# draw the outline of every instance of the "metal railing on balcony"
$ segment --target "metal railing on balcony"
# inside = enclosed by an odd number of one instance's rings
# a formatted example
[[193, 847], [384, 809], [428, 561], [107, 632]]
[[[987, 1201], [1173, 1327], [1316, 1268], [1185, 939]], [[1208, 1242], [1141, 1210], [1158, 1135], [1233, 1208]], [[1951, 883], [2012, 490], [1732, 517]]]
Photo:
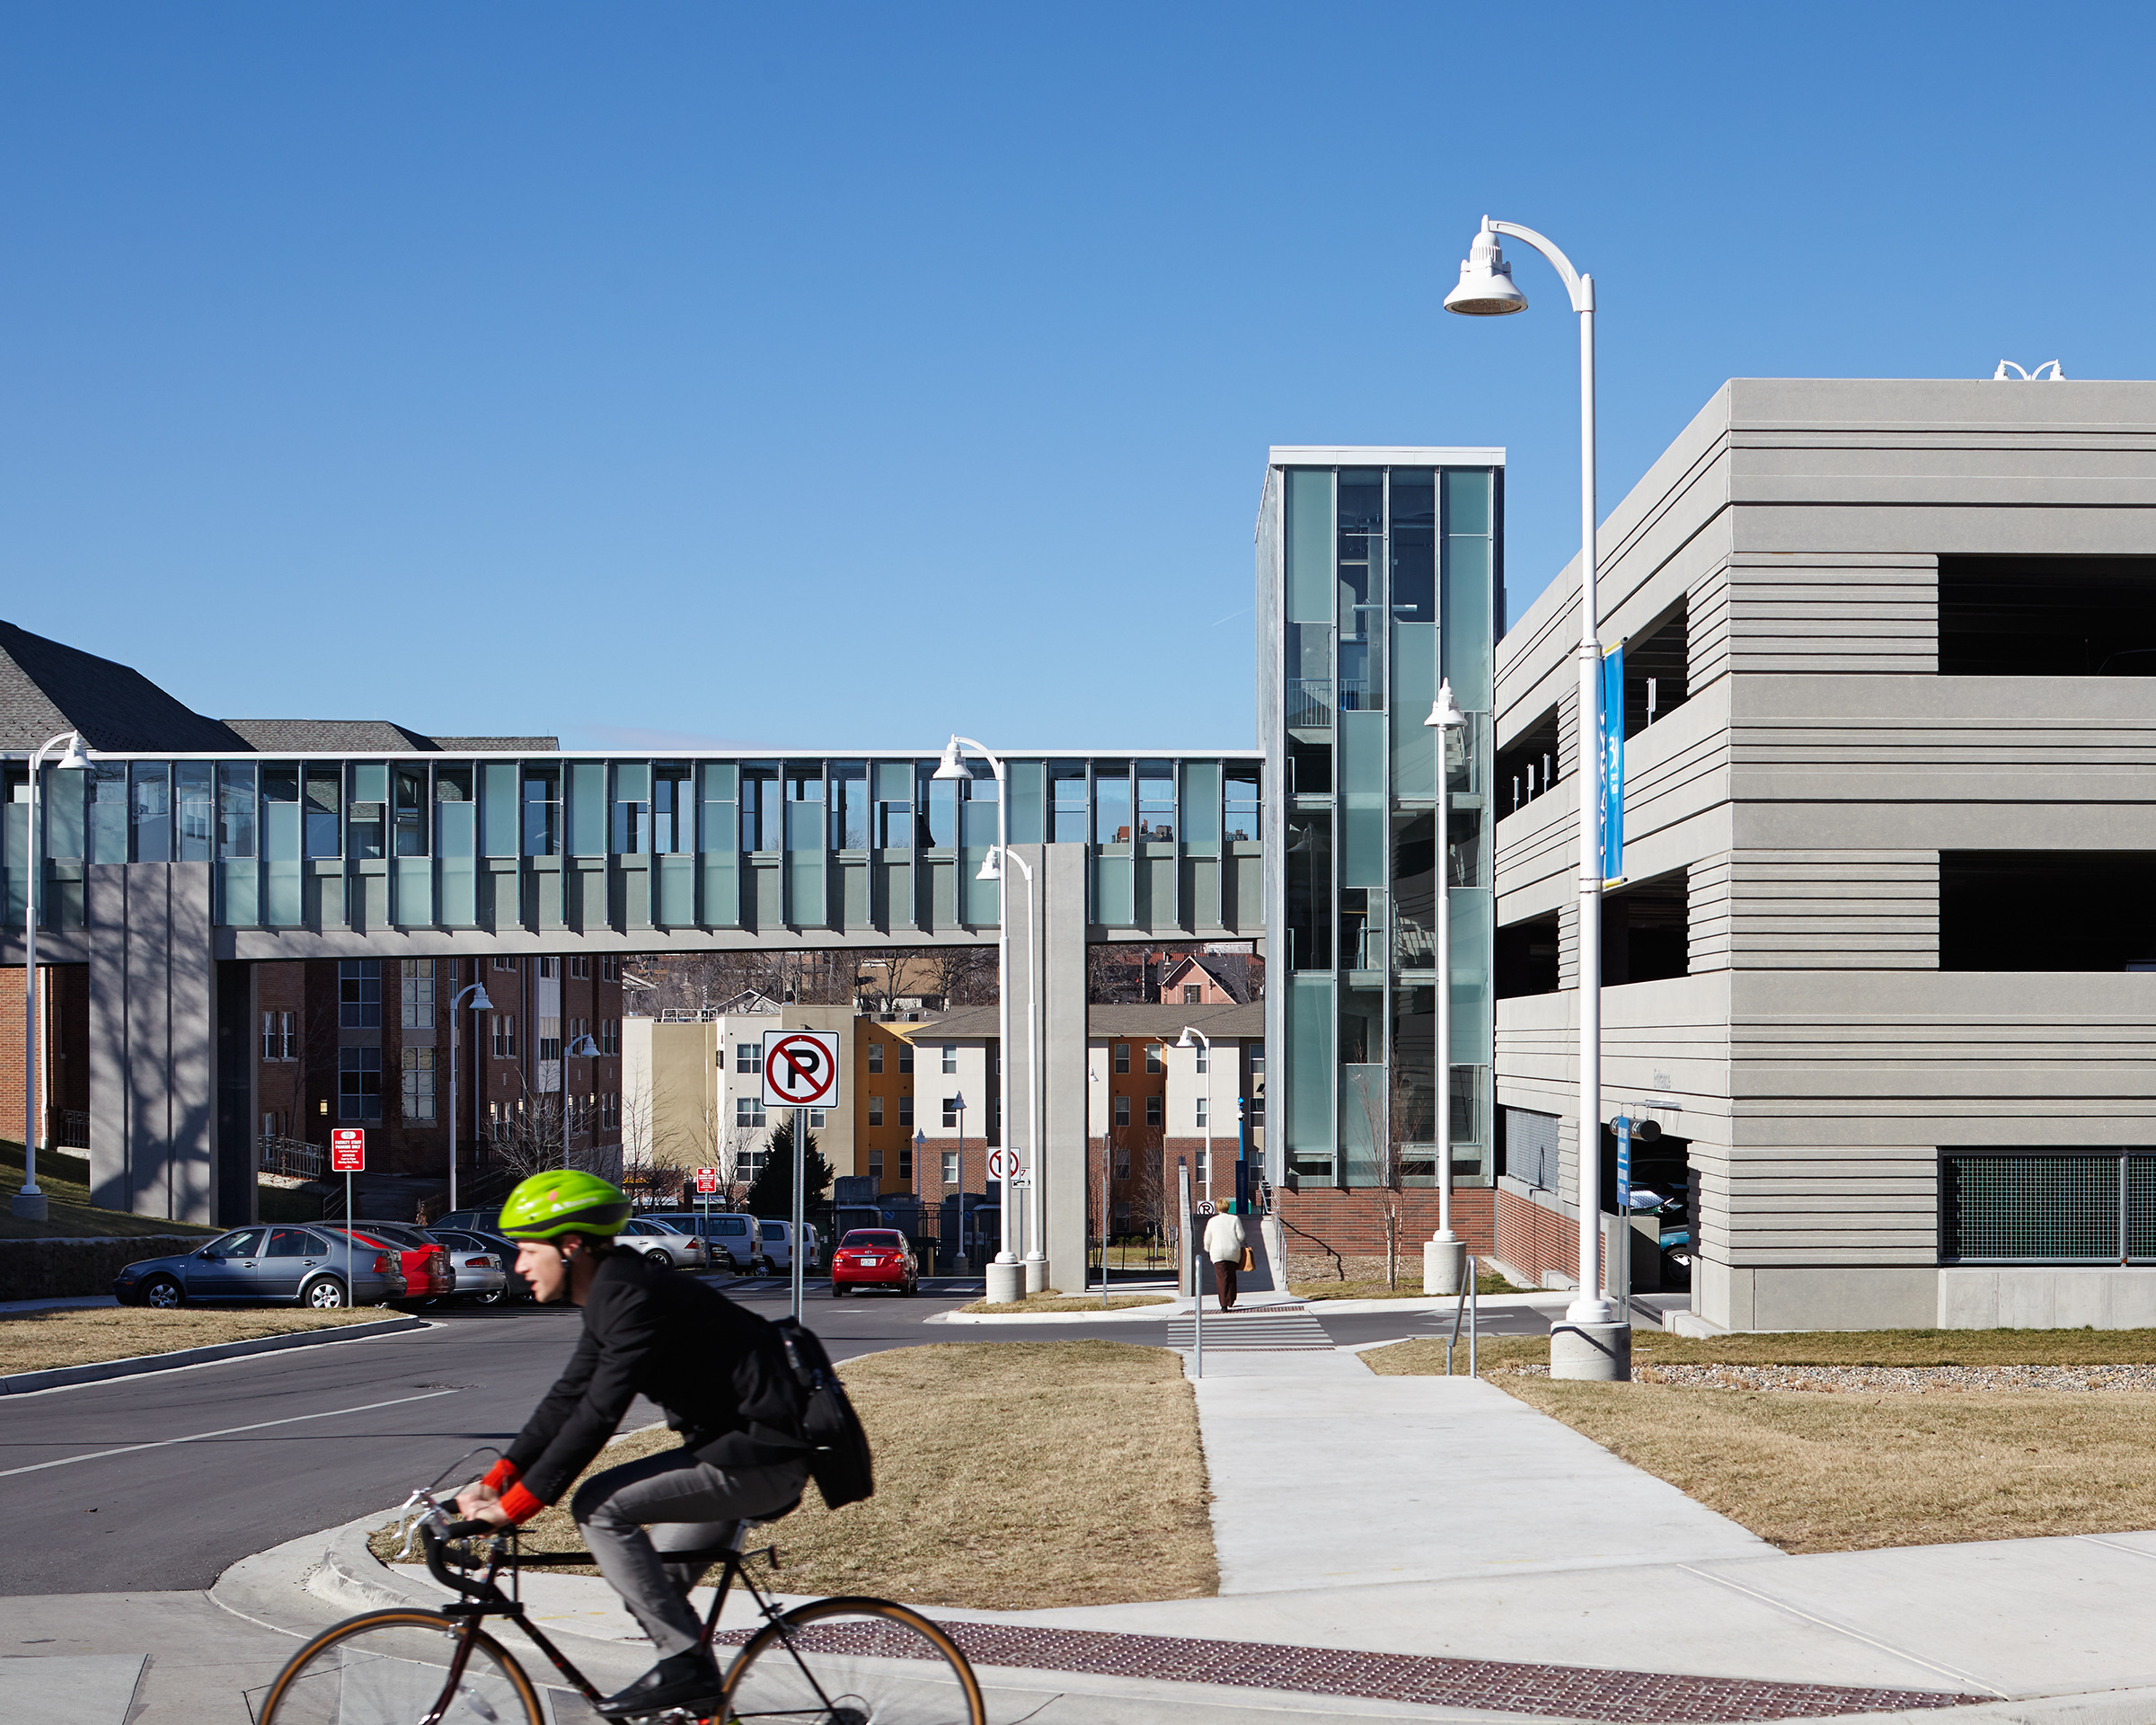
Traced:
[[278, 1176], [310, 1180], [323, 1178], [326, 1169], [326, 1152], [323, 1147], [290, 1138], [265, 1135], [259, 1138], [259, 1166], [261, 1172]]
[[1333, 725], [1333, 681], [1330, 678], [1288, 678], [1286, 689], [1286, 724], [1292, 729], [1330, 729]]

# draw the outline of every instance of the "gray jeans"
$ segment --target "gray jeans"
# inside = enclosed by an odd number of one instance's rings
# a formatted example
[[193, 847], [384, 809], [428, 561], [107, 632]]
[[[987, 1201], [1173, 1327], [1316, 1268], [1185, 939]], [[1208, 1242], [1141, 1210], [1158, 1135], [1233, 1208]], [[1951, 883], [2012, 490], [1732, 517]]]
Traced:
[[[806, 1464], [798, 1461], [761, 1467], [721, 1468], [701, 1461], [686, 1448], [673, 1448], [612, 1469], [589, 1478], [574, 1494], [570, 1510], [603, 1573], [665, 1658], [684, 1652], [697, 1644], [702, 1625], [686, 1598], [708, 1565], [663, 1562], [664, 1552], [720, 1546], [739, 1519], [763, 1517], [787, 1507], [800, 1494], [807, 1478]], [[666, 1525], [655, 1538], [644, 1530], [654, 1523]]]

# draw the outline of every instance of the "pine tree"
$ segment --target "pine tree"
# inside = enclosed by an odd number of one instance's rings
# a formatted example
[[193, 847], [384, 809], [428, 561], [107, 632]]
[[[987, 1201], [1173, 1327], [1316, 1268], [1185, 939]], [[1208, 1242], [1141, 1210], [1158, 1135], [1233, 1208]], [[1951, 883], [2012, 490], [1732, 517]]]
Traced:
[[[744, 1208], [751, 1215], [777, 1220], [791, 1216], [794, 1119], [791, 1112], [772, 1132], [762, 1169], [749, 1189]], [[822, 1155], [814, 1132], [807, 1134], [804, 1151], [805, 1203], [813, 1205], [823, 1201], [828, 1192], [834, 1172]]]

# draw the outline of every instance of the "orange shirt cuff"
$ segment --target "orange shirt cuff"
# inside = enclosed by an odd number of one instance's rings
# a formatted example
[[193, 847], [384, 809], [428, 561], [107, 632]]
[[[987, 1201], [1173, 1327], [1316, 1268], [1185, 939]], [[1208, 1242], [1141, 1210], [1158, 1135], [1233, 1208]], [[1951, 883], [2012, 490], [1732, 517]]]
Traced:
[[518, 1482], [521, 1471], [511, 1462], [505, 1458], [497, 1462], [481, 1482], [484, 1487], [498, 1493]]
[[521, 1483], [512, 1485], [499, 1499], [499, 1508], [514, 1525], [522, 1525], [548, 1506], [530, 1493]]

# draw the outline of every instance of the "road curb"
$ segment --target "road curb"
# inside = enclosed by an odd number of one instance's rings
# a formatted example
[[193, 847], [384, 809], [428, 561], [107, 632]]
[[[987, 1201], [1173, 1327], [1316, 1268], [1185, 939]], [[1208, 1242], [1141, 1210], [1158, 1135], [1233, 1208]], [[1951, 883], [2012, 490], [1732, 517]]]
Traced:
[[373, 1322], [255, 1338], [237, 1341], [0, 1377], [0, 1394], [17, 1394], [171, 1370], [274, 1351], [366, 1339], [430, 1327], [427, 1319], [410, 1316]]

